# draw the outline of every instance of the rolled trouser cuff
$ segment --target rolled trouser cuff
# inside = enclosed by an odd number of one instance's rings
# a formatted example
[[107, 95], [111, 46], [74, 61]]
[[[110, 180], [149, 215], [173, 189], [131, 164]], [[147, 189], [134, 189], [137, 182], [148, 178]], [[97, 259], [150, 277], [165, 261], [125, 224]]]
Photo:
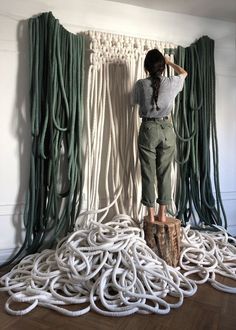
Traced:
[[171, 199], [167, 200], [164, 200], [157, 198], [156, 202], [160, 205], [168, 205], [172, 203], [172, 200]]
[[155, 207], [155, 202], [152, 203], [148, 202], [147, 202], [142, 199], [141, 202], [142, 204], [148, 207]]

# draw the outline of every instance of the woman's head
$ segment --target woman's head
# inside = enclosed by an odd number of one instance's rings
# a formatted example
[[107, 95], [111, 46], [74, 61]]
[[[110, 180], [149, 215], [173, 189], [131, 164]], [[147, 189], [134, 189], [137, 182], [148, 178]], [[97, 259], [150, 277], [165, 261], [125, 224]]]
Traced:
[[155, 77], [161, 75], [165, 69], [165, 59], [163, 55], [160, 51], [156, 49], [152, 49], [147, 52], [144, 62], [144, 67], [145, 71], [148, 71], [151, 77]]
[[148, 71], [150, 75], [151, 81], [151, 85], [153, 89], [152, 102], [152, 109], [155, 110], [159, 110], [159, 108], [157, 104], [158, 98], [159, 88], [160, 90], [161, 79], [160, 77], [163, 72], [165, 69], [165, 58], [160, 51], [156, 49], [151, 49], [153, 50], [148, 51], [145, 58], [144, 63], [144, 68], [146, 72]]

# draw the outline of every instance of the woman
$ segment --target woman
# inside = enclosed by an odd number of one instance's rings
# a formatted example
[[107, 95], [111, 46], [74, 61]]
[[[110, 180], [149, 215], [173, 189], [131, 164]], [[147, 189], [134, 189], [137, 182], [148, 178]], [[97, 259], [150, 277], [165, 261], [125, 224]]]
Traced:
[[[142, 185], [142, 204], [148, 207], [148, 219], [152, 224], [155, 220], [154, 216], [155, 196], [155, 177], [157, 177], [157, 187], [158, 197], [156, 201], [159, 205], [157, 217], [159, 222], [166, 222], [166, 206], [171, 203], [171, 166], [174, 155], [175, 147], [175, 136], [170, 117], [174, 99], [183, 88], [184, 81], [188, 73], [184, 69], [170, 61], [168, 56], [164, 57], [161, 52], [156, 49], [151, 49], [147, 54], [145, 58], [144, 65], [145, 72], [149, 74], [148, 78], [139, 80], [135, 83], [133, 96], [135, 104], [139, 104], [139, 114], [142, 119], [138, 140], [139, 156], [141, 165]], [[169, 77], [162, 76], [166, 64], [172, 67], [178, 75]]]

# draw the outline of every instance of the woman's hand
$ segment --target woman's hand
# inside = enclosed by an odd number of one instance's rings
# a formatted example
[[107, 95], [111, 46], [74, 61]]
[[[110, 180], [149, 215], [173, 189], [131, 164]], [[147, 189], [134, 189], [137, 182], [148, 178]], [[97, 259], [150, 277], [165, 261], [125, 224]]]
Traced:
[[186, 76], [185, 77], [188, 75], [187, 71], [183, 69], [183, 68], [176, 64], [171, 61], [169, 55], [165, 55], [165, 63], [174, 69], [174, 71], [178, 73], [178, 74], [182, 74]]

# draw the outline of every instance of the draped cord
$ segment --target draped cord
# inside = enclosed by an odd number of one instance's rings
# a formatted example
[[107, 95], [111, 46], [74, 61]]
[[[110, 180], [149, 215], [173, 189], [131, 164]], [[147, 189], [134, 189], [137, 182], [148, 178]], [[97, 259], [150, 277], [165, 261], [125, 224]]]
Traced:
[[[178, 46], [175, 56], [176, 63], [185, 67], [188, 73], [183, 91], [176, 99], [175, 110], [173, 114], [173, 121], [177, 139], [177, 180], [175, 196], [175, 201], [177, 209], [176, 213], [176, 217], [180, 219], [186, 224], [191, 218], [199, 227], [203, 223], [207, 225], [223, 225], [227, 229], [227, 219], [221, 197], [219, 177], [219, 167], [218, 146], [216, 124], [215, 97], [215, 75], [214, 52], [214, 40], [204, 36], [186, 48]], [[213, 171], [213, 181], [211, 177], [211, 167]]]
[[83, 174], [81, 160], [81, 138], [83, 103], [84, 57], [84, 37], [80, 35], [73, 35], [63, 28], [50, 12], [42, 14], [29, 20], [30, 74], [30, 104], [32, 144], [30, 162], [30, 173], [29, 184], [24, 212], [24, 224], [26, 232], [23, 244], [19, 251], [8, 261], [1, 266], [20, 260], [23, 256], [51, 246], [58, 240], [73, 229], [76, 218], [80, 212], [82, 197]]

